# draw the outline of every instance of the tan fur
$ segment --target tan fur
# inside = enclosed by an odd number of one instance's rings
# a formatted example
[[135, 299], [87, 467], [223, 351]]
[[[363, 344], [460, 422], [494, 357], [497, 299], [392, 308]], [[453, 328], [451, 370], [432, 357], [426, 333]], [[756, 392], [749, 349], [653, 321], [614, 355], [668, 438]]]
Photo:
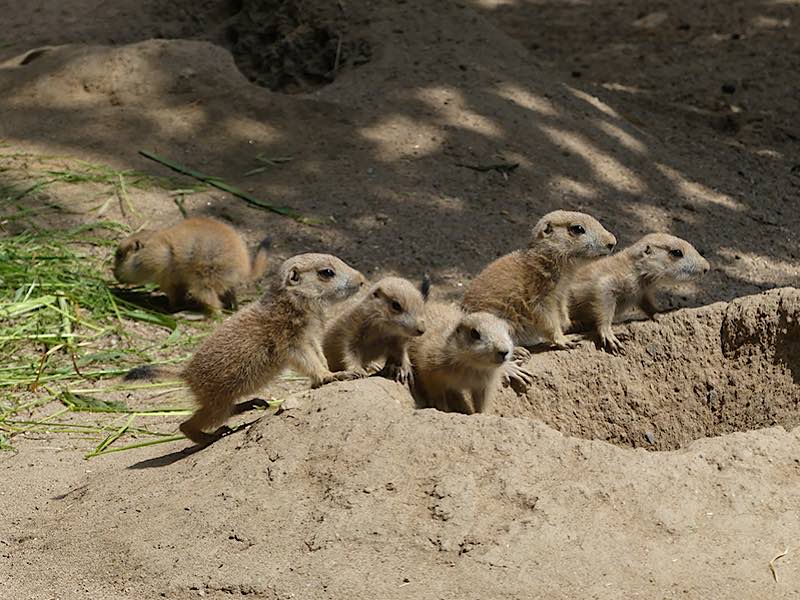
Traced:
[[425, 332], [425, 300], [420, 290], [407, 280], [395, 277], [387, 277], [374, 284], [357, 304], [336, 319], [326, 331], [323, 343], [323, 349], [330, 369], [334, 371], [350, 369], [363, 370], [376, 361], [384, 361], [382, 374], [406, 384], [412, 375], [411, 363], [407, 351], [409, 340]]
[[[419, 407], [433, 407], [444, 411], [471, 414], [485, 411], [499, 384], [504, 366], [508, 365], [513, 353], [513, 344], [506, 322], [487, 312], [466, 313], [454, 304], [430, 303], [427, 308], [428, 327], [425, 334], [411, 341], [409, 351], [414, 371], [413, 388]], [[480, 339], [473, 339], [473, 330], [479, 335]]]
[[[616, 254], [583, 266], [577, 271], [570, 293], [570, 317], [576, 325], [594, 329], [597, 333], [602, 346], [612, 352], [620, 351], [623, 345], [614, 334], [612, 328], [613, 321], [631, 308], [638, 307], [652, 319], [657, 312], [654, 294], [659, 285], [672, 284], [695, 279], [706, 273], [711, 268], [708, 262], [688, 241], [663, 233], [654, 233], [645, 236], [634, 244]], [[674, 256], [671, 252], [680, 251], [683, 256]]]
[[[616, 243], [616, 238], [591, 216], [580, 212], [554, 211], [541, 218], [533, 228], [528, 248], [508, 254], [492, 262], [472, 281], [465, 294], [462, 304], [467, 311], [488, 311], [508, 321], [513, 341], [520, 346], [532, 345], [544, 340], [559, 348], [571, 346], [563, 332], [568, 320], [567, 296], [570, 282], [576, 269], [585, 261], [608, 255]], [[584, 233], [576, 233], [569, 228], [583, 227]]]
[[[326, 310], [331, 303], [343, 300], [355, 293], [366, 281], [361, 274], [336, 257], [323, 254], [302, 254], [289, 259], [281, 265], [277, 279], [269, 292], [222, 323], [203, 343], [181, 374], [191, 389], [199, 407], [192, 417], [181, 425], [181, 431], [198, 444], [210, 443], [219, 437], [203, 432], [221, 424], [229, 417], [237, 399], [260, 389], [287, 367], [309, 376], [313, 387], [337, 380], [353, 379], [362, 375], [353, 372], [333, 373], [327, 368], [321, 345]], [[326, 269], [333, 271], [334, 276], [327, 278]]]
[[235, 288], [264, 274], [267, 264], [266, 249], [261, 245], [252, 261], [242, 237], [229, 225], [210, 218], [190, 218], [172, 227], [156, 231], [142, 231], [127, 238], [120, 243], [115, 254], [114, 274], [119, 282], [138, 284], [153, 282], [165, 293], [173, 307], [183, 302], [187, 296], [201, 304], [207, 312], [220, 311], [224, 303], [236, 306]]

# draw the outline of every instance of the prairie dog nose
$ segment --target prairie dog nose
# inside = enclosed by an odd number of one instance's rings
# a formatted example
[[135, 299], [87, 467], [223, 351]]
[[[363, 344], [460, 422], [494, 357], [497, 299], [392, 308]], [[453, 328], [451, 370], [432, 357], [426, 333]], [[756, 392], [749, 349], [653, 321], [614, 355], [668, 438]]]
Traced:
[[498, 363], [502, 363], [507, 361], [511, 359], [512, 353], [511, 351], [504, 350], [501, 350], [497, 351], [497, 361]]

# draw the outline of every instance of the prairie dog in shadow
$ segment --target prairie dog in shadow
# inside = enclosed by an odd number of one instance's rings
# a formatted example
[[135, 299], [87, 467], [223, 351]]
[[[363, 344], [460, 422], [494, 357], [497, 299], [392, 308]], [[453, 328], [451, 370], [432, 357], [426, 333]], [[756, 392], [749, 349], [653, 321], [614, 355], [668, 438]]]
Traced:
[[583, 266], [577, 272], [570, 290], [570, 316], [575, 325], [593, 329], [597, 333], [601, 346], [611, 352], [620, 352], [624, 346], [611, 330], [614, 320], [633, 307], [639, 307], [648, 317], [653, 318], [658, 311], [655, 304], [654, 295], [659, 286], [679, 283], [696, 279], [708, 272], [711, 266], [688, 241], [665, 233], [653, 233], [645, 236], [632, 245], [613, 255]]
[[177, 307], [189, 296], [201, 305], [205, 311], [212, 313], [220, 311], [224, 304], [236, 309], [236, 288], [242, 284], [259, 278], [267, 268], [267, 251], [270, 245], [268, 238], [261, 242], [252, 260], [243, 240], [237, 231], [225, 223], [209, 218], [191, 218], [171, 227], [156, 231], [142, 231], [126, 238], [118, 246], [115, 253], [114, 275], [119, 282], [133, 284], [156, 283], [169, 300], [171, 307]]
[[386, 277], [374, 284], [357, 304], [336, 319], [326, 331], [323, 342], [323, 350], [331, 370], [366, 369], [371, 363], [381, 360], [385, 361], [380, 373], [405, 385], [413, 374], [407, 348], [409, 341], [425, 332], [425, 304], [431, 283], [426, 277], [419, 289], [406, 279], [395, 277]]
[[326, 312], [330, 304], [344, 300], [358, 291], [366, 281], [362, 274], [334, 256], [314, 253], [294, 256], [283, 263], [270, 290], [260, 298], [227, 319], [204, 341], [180, 375], [189, 386], [199, 406], [194, 415], [180, 426], [181, 431], [195, 443], [203, 445], [216, 441], [221, 433], [209, 434], [208, 430], [224, 423], [230, 415], [237, 399], [260, 389], [287, 367], [309, 376], [313, 388], [331, 382], [358, 378], [363, 374], [352, 371], [333, 373], [328, 369], [321, 347]]
[[494, 395], [504, 371], [513, 355], [514, 346], [506, 322], [494, 315], [486, 312], [466, 313], [455, 304], [431, 303], [427, 308], [428, 325], [425, 334], [411, 341], [409, 351], [414, 372], [412, 388], [419, 407], [433, 407], [443, 411], [468, 414], [484, 412]]

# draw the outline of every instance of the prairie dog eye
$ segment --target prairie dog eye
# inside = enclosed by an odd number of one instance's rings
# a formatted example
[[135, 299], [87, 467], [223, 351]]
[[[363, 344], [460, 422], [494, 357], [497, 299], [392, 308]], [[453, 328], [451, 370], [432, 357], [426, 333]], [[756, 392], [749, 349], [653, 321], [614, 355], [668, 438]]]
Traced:
[[572, 234], [577, 236], [582, 235], [585, 233], [585, 229], [582, 225], [578, 224], [574, 224], [569, 227], [569, 232]]
[[391, 302], [391, 306], [392, 310], [398, 313], [402, 312], [403, 308], [401, 304], [397, 301], [395, 300]]
[[681, 249], [674, 249], [669, 251], [670, 255], [676, 258], [682, 258], [684, 255]]
[[330, 268], [323, 268], [318, 271], [319, 277], [324, 280], [328, 280], [332, 279], [335, 275], [335, 271]]
[[477, 341], [481, 339], [481, 335], [479, 331], [478, 330], [473, 328], [470, 332], [470, 335], [472, 339]]

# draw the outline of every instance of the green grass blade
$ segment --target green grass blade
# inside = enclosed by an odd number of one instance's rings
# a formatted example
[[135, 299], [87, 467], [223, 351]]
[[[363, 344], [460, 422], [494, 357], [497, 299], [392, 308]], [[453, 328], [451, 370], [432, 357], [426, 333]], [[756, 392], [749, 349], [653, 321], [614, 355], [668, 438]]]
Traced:
[[140, 150], [139, 154], [149, 159], [159, 163], [175, 171], [195, 178], [206, 183], [240, 198], [254, 205], [277, 214], [291, 218], [301, 223], [319, 225], [325, 222], [321, 218], [303, 215], [287, 207], [279, 207], [268, 203], [227, 183], [219, 177], [204, 174], [148, 151]]

